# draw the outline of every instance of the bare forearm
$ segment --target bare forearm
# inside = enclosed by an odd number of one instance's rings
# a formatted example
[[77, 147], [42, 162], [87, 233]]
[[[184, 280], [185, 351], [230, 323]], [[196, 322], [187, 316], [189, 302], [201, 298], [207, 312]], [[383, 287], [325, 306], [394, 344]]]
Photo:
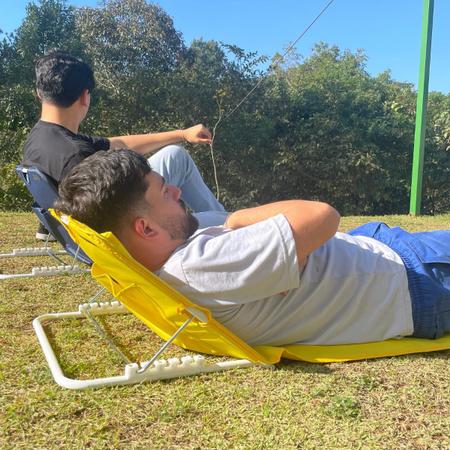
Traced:
[[288, 200], [237, 211], [229, 216], [226, 222], [226, 226], [233, 229], [244, 227], [272, 217], [278, 214], [283, 214], [290, 224], [295, 242], [299, 261], [303, 262], [307, 255], [319, 247], [336, 233], [340, 219], [339, 213], [332, 207], [326, 203], [302, 200]]
[[165, 146], [186, 141], [193, 144], [211, 144], [211, 133], [203, 124], [198, 124], [182, 130], [177, 130], [165, 132], [145, 134], [114, 137], [110, 138], [110, 149], [129, 148], [139, 153], [144, 154], [155, 152]]
[[167, 145], [179, 143], [184, 141], [184, 130], [174, 130], [166, 132], [146, 134], [113, 137], [109, 138], [111, 149], [125, 148], [129, 148], [139, 153], [143, 154], [152, 153]]
[[236, 211], [229, 215], [226, 222], [226, 226], [229, 228], [236, 229], [256, 223], [274, 216], [278, 214], [283, 214], [287, 213], [294, 208], [298, 208], [303, 203], [308, 202], [300, 200], [287, 200], [267, 204], [251, 208], [248, 208]]

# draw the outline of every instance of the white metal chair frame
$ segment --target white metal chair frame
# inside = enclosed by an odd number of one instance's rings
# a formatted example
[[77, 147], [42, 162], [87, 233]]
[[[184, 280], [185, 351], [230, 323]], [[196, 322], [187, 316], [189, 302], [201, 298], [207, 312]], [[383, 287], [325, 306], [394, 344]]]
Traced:
[[10, 274], [4, 274], [0, 273], [0, 281], [9, 279], [50, 276], [71, 275], [89, 272], [91, 270], [80, 267], [82, 266], [76, 264], [76, 257], [72, 257], [73, 259], [71, 264], [68, 264], [59, 257], [59, 255], [69, 255], [64, 249], [58, 250], [54, 249], [48, 246], [48, 238], [43, 247], [31, 247], [17, 248], [8, 253], [1, 253], [0, 258], [22, 257], [43, 256], [50, 256], [59, 264], [56, 266], [43, 266], [33, 267], [30, 272], [26, 273]]
[[[35, 247], [17, 248], [8, 253], [1, 253], [0, 258], [35, 256], [51, 256], [57, 263], [57, 265], [49, 266], [33, 267], [29, 273], [13, 274], [0, 274], [0, 281], [17, 278], [52, 276], [84, 273], [89, 272], [89, 269], [76, 264], [78, 258], [87, 263], [80, 248], [73, 243], [73, 246], [65, 242], [59, 242], [64, 246], [61, 250], [54, 249], [49, 246], [49, 240], [50, 234], [42, 247]], [[52, 183], [48, 176], [35, 167], [25, 167], [19, 164], [16, 168], [16, 172], [32, 195], [35, 202], [32, 207], [42, 224], [57, 237], [49, 225], [45, 224], [44, 211], [52, 205], [54, 199], [57, 195], [56, 187], [52, 185]], [[68, 264], [58, 256], [66, 254], [73, 257], [72, 263]], [[70, 247], [70, 254], [66, 249]], [[65, 240], [63, 235], [59, 238]], [[46, 208], [41, 208], [40, 204]]]
[[[186, 356], [180, 358], [161, 359], [161, 355], [192, 320], [198, 320], [205, 323], [208, 319], [204, 313], [192, 307], [186, 309], [191, 315], [178, 329], [159, 349], [149, 360], [139, 363], [130, 361], [114, 343], [112, 339], [96, 319], [95, 316], [122, 314], [130, 313], [117, 301], [96, 303], [95, 299], [102, 293], [100, 292], [88, 303], [79, 305], [78, 311], [70, 312], [45, 314], [34, 319], [33, 326], [54, 379], [60, 386], [70, 389], [79, 389], [96, 388], [115, 385], [122, 385], [188, 376], [203, 373], [214, 372], [237, 368], [259, 365], [244, 359], [238, 360], [229, 360], [222, 362], [208, 362], [203, 355]], [[60, 320], [68, 318], [87, 318], [91, 321], [98, 332], [125, 363], [123, 375], [80, 380], [67, 377], [60, 365], [58, 359], [45, 331], [44, 323], [49, 321]], [[274, 366], [264, 365], [263, 367], [271, 368]]]

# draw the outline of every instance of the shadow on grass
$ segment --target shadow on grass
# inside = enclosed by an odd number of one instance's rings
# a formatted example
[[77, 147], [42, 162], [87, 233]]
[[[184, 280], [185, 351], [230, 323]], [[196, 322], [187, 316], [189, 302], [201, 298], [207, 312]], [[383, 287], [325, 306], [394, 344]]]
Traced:
[[401, 357], [407, 360], [412, 361], [420, 359], [437, 360], [444, 360], [446, 361], [450, 359], [450, 350], [443, 350], [441, 351], [429, 352], [412, 354], [408, 355], [400, 356], [397, 357]]
[[123, 363], [121, 366], [118, 356], [112, 352], [106, 342], [95, 331], [86, 318], [68, 318], [58, 323], [50, 320], [44, 324], [44, 329], [55, 356], [65, 376], [74, 379], [85, 379], [94, 376], [112, 376], [116, 374], [121, 374]]
[[348, 365], [361, 363], [362, 361], [369, 362], [382, 362], [393, 358], [408, 361], [414, 361], [426, 359], [427, 360], [439, 360], [448, 361], [450, 358], [450, 350], [444, 350], [442, 351], [428, 352], [384, 357], [338, 363], [312, 363], [293, 360], [283, 359], [276, 365], [276, 369], [289, 371], [295, 373], [306, 373], [329, 374], [333, 373], [335, 371], [331, 365], [340, 364], [344, 364]]
[[327, 364], [320, 364], [298, 361], [294, 360], [282, 359], [276, 366], [276, 370], [284, 370], [295, 373], [299, 373], [300, 372], [305, 373], [328, 374], [333, 373], [333, 369]]
[[[70, 329], [65, 331], [50, 322], [45, 325], [47, 335], [61, 366], [66, 376], [73, 378], [86, 377], [86, 371], [91, 372], [96, 368], [103, 372], [107, 372], [119, 370], [120, 375], [123, 369], [123, 364], [116, 353], [111, 351], [105, 340], [95, 332], [88, 320], [68, 319], [61, 322], [62, 329], [69, 325]], [[142, 360], [142, 358], [136, 358], [137, 354], [146, 352], [145, 360], [158, 349], [163, 341], [139, 322], [137, 327], [127, 321], [120, 326], [114, 320], [110, 322], [106, 317], [97, 317], [105, 331], [111, 336], [118, 347], [130, 360]], [[276, 365], [274, 370], [294, 373], [331, 374], [337, 371], [336, 363], [319, 364], [292, 360], [284, 359]], [[394, 358], [408, 362], [423, 360], [439, 360], [448, 361], [450, 354], [450, 350], [437, 352], [421, 353], [373, 359], [374, 363]], [[179, 357], [188, 353], [177, 346], [171, 346], [166, 357], [171, 356]], [[86, 361], [75, 360], [74, 355], [79, 353], [74, 349], [80, 345], [80, 339], [82, 346], [89, 346], [89, 350], [80, 351], [78, 356], [82, 359], [87, 356]], [[361, 363], [361, 361], [347, 361], [345, 365]], [[206, 357], [223, 360], [228, 358], [213, 357], [207, 354]], [[87, 325], [90, 331], [83, 329], [83, 322]], [[100, 354], [106, 350], [108, 354], [102, 358]], [[105, 367], [108, 362], [113, 367]], [[108, 372], [101, 375], [112, 376]], [[371, 362], [372, 358], [362, 361]], [[56, 326], [56, 333], [52, 326]]]

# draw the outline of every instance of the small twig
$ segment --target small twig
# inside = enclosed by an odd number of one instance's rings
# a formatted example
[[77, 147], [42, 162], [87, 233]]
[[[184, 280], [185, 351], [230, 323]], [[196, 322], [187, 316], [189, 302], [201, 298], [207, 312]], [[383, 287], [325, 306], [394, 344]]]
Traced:
[[219, 115], [218, 119], [213, 128], [211, 141], [210, 146], [211, 158], [212, 160], [214, 176], [216, 188], [216, 197], [219, 202], [220, 200], [220, 189], [218, 179], [217, 167], [216, 166], [214, 151], [214, 142], [216, 134], [216, 130], [221, 121], [223, 117], [223, 111], [221, 107], [220, 100], [216, 99], [218, 107]]

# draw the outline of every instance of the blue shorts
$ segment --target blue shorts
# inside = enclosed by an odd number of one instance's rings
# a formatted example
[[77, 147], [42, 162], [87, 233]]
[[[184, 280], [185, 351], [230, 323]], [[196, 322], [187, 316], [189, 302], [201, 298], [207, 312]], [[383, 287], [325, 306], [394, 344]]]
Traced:
[[438, 338], [450, 331], [450, 231], [437, 231], [414, 233], [409, 233], [399, 228], [390, 228], [382, 222], [372, 222], [348, 232], [352, 235], [358, 235], [371, 237], [387, 245], [399, 255], [405, 264], [412, 306], [414, 329], [413, 336], [423, 338]]

